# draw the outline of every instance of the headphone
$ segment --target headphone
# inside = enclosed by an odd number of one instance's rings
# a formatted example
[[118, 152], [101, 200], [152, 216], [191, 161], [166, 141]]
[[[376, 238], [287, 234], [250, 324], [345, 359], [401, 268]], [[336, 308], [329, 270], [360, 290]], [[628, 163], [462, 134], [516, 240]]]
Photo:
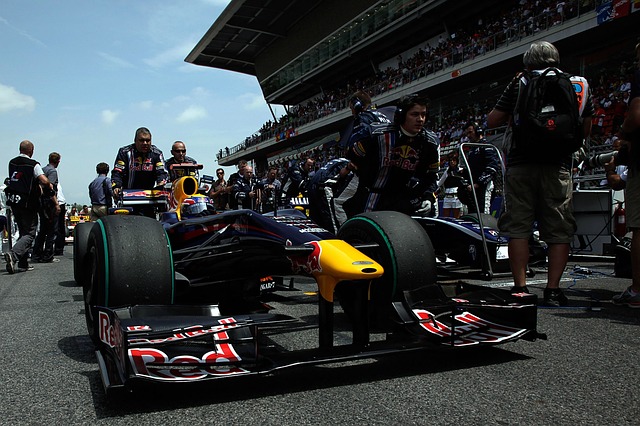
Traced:
[[401, 97], [395, 111], [393, 120], [394, 124], [399, 125], [403, 124], [406, 118], [407, 113], [410, 108], [416, 104], [423, 105], [427, 104], [426, 100], [420, 98], [418, 94], [412, 94]]
[[477, 137], [481, 137], [484, 133], [484, 129], [480, 127], [480, 125], [476, 122], [470, 122], [465, 125], [465, 129], [467, 129], [469, 127], [473, 127], [474, 129], [474, 131], [477, 136]]
[[350, 103], [356, 114], [358, 114], [364, 110], [364, 106], [361, 100], [357, 97], [353, 97], [350, 101]]

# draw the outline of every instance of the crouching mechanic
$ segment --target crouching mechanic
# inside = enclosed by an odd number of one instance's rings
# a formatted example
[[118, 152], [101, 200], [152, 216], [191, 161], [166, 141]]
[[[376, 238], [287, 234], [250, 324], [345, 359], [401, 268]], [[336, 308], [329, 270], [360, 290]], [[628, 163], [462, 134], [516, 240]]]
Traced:
[[341, 206], [334, 203], [334, 199], [339, 196], [348, 184], [353, 176], [346, 168], [349, 162], [347, 158], [337, 158], [330, 161], [317, 171], [311, 179], [308, 190], [309, 200], [309, 217], [316, 223], [330, 232], [336, 233], [341, 224], [337, 216], [339, 216], [336, 211]]
[[352, 135], [349, 143], [350, 149], [348, 155], [359, 178], [358, 188], [355, 196], [344, 205], [347, 211], [347, 203], [358, 203], [349, 207], [348, 211], [353, 211], [352, 207], [361, 212], [387, 210], [397, 211], [411, 215], [435, 216], [436, 209], [434, 192], [437, 188], [437, 174], [440, 158], [440, 139], [432, 132], [424, 128], [427, 115], [427, 100], [415, 95], [402, 97], [394, 115], [394, 123], [373, 123], [361, 127]]

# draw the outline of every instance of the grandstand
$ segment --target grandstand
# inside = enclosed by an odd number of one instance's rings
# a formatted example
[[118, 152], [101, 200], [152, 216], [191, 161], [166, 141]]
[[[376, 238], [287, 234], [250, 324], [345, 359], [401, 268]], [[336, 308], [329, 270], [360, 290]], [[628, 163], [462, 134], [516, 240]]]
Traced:
[[246, 129], [254, 134], [217, 154], [219, 165], [230, 166], [242, 158], [254, 161], [257, 170], [264, 170], [268, 163], [291, 158], [315, 147], [333, 143], [350, 121], [349, 95], [358, 89], [368, 90], [377, 106], [393, 105], [405, 93], [423, 93], [430, 99], [430, 127], [440, 130], [445, 148], [455, 135], [455, 122], [482, 117], [489, 109], [508, 81], [521, 66], [522, 54], [533, 40], [544, 39], [553, 42], [560, 50], [563, 70], [586, 76], [593, 82], [605, 65], [611, 66], [612, 58], [629, 58], [636, 41], [640, 13], [635, 13], [637, 2], [590, 0], [550, 1], [516, 0], [455, 1], [436, 0], [349, 0], [232, 0], [185, 60], [190, 63], [253, 75], [257, 78], [267, 103], [284, 105], [289, 114], [275, 118], [261, 129]]

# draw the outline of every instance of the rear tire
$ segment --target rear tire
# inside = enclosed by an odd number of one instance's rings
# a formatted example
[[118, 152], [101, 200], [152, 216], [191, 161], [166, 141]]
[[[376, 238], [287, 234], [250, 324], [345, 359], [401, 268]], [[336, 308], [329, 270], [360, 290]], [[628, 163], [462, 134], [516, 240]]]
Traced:
[[83, 288], [86, 321], [89, 334], [93, 340], [97, 342], [97, 333], [93, 307], [98, 306], [110, 307], [129, 306], [139, 304], [172, 304], [174, 295], [174, 272], [171, 249], [164, 229], [160, 223], [153, 219], [141, 216], [123, 216], [115, 215], [102, 218], [92, 227], [88, 240], [88, 248], [87, 257], [90, 262], [88, 278]]
[[88, 243], [90, 233], [94, 223], [90, 222], [83, 222], [85, 223], [80, 223], [75, 226], [73, 232], [74, 236], [73, 243], [73, 247], [74, 259], [73, 263], [74, 269], [74, 278], [77, 284], [83, 287], [89, 274], [87, 263]]
[[[375, 243], [379, 247], [360, 250], [381, 264], [384, 269], [384, 276], [372, 282], [370, 294], [370, 308], [371, 318], [379, 325], [387, 320], [391, 311], [392, 302], [401, 300], [403, 291], [411, 290], [428, 285], [436, 284], [437, 276], [435, 252], [428, 236], [418, 222], [399, 212], [385, 211], [381, 212], [368, 212], [349, 219], [339, 230], [337, 237], [353, 245]], [[345, 313], [350, 316], [353, 312], [353, 298], [348, 283], [337, 288], [338, 297]]]

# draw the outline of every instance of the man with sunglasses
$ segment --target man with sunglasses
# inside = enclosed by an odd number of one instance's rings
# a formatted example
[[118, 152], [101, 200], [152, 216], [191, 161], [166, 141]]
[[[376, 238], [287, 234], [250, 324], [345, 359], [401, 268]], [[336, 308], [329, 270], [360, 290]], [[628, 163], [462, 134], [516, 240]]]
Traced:
[[217, 180], [213, 184], [213, 189], [209, 193], [209, 197], [213, 199], [216, 210], [226, 210], [228, 207], [228, 202], [229, 194], [227, 190], [227, 182], [225, 179], [225, 174], [223, 168], [218, 168], [216, 171]]
[[172, 157], [165, 162], [165, 167], [169, 174], [170, 181], [172, 182], [181, 177], [186, 175], [187, 171], [178, 169], [174, 170], [171, 170], [171, 165], [178, 164], [197, 164], [196, 160], [186, 155], [186, 147], [183, 141], [175, 141], [173, 144], [171, 149]]

